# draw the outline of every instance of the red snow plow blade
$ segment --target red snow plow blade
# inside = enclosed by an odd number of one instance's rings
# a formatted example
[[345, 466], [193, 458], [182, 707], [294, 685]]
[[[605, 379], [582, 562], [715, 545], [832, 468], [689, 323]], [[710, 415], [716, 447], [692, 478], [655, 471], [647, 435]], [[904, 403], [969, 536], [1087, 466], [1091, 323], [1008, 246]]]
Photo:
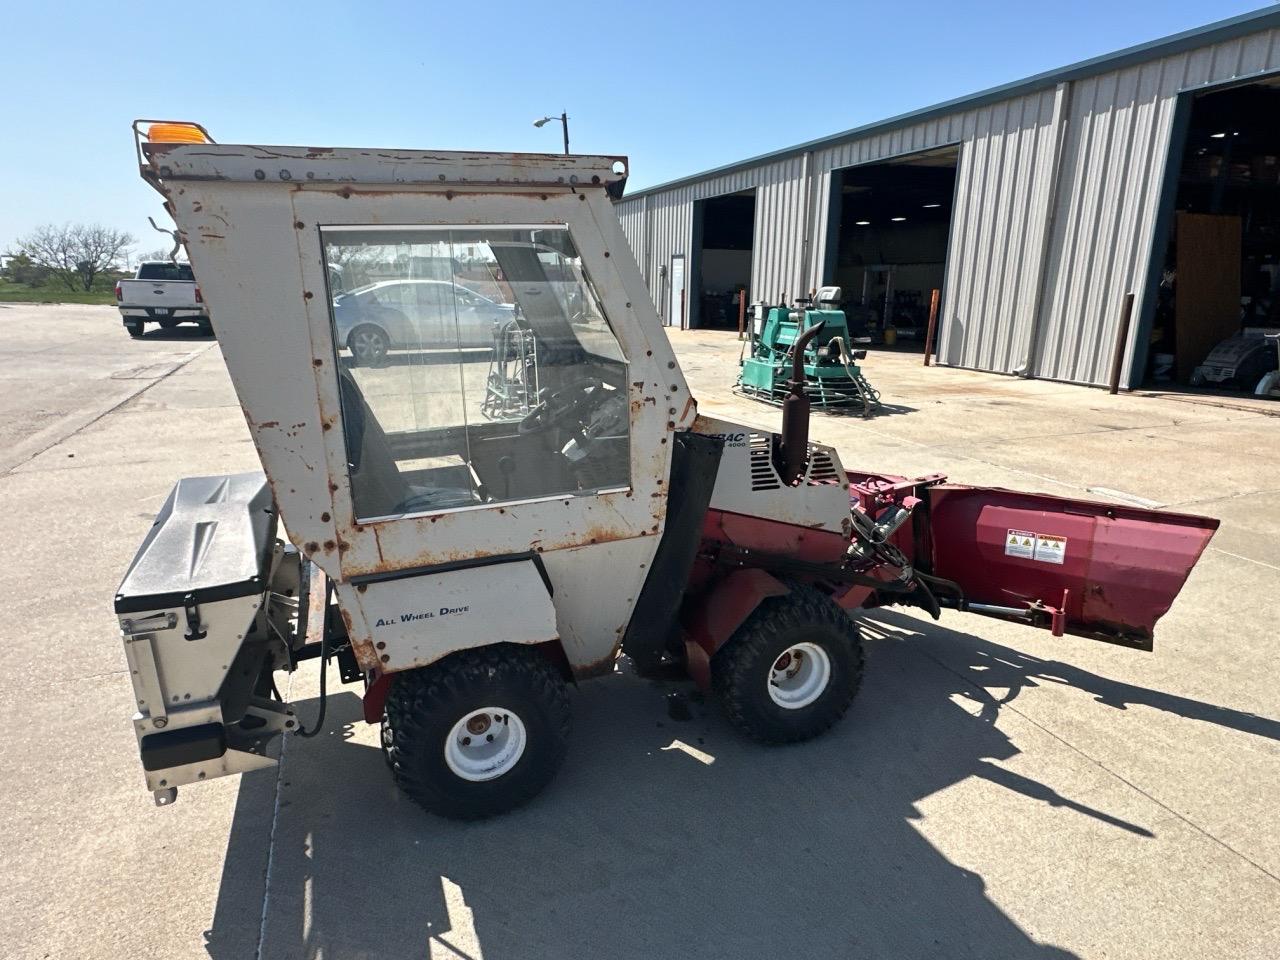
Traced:
[[1216, 519], [999, 489], [942, 484], [922, 488], [924, 522], [916, 528], [914, 551], [918, 571], [959, 586], [963, 598], [947, 597], [945, 588], [934, 590], [942, 604], [998, 617], [1017, 619], [1051, 628], [1055, 635], [1070, 633], [1151, 651], [1156, 622], [1168, 611], [1220, 522]]

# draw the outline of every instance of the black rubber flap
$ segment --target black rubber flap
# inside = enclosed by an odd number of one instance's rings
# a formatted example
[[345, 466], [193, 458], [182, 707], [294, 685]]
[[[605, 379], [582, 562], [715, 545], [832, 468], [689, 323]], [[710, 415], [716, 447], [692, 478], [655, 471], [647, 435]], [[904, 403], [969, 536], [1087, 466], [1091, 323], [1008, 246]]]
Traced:
[[702, 536], [702, 527], [714, 488], [724, 444], [724, 439], [685, 431], [675, 433], [664, 531], [622, 643], [623, 650], [642, 671], [657, 666], [667, 649], [675, 626], [680, 604]]
[[149, 772], [218, 758], [225, 754], [227, 747], [226, 729], [219, 723], [209, 723], [191, 727], [149, 734], [141, 738], [140, 753], [144, 769]]
[[184, 478], [174, 487], [125, 575], [115, 598], [116, 613], [140, 612], [183, 605], [190, 594], [196, 604], [256, 594], [262, 590], [271, 546], [275, 538], [276, 519], [271, 492], [261, 472], [225, 476]]

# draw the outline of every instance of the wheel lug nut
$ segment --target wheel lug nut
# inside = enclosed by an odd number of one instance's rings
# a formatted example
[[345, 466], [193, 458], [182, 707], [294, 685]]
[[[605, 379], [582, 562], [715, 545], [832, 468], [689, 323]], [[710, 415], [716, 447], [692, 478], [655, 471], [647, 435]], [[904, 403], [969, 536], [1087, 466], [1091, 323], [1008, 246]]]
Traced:
[[464, 737], [462, 740], [462, 744], [465, 746], [469, 746], [471, 743], [471, 737]]
[[490, 734], [486, 736], [486, 740], [487, 742], [491, 742], [495, 739], [494, 738], [492, 734]]

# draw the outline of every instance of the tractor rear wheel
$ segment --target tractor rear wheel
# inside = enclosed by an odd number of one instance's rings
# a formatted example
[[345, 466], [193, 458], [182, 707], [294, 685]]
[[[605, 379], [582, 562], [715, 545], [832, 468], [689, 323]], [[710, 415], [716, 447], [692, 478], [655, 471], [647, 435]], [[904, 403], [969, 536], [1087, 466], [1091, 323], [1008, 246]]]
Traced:
[[860, 686], [864, 663], [858, 630], [843, 609], [830, 598], [808, 585], [793, 583], [789, 594], [765, 599], [711, 659], [712, 688], [730, 721], [752, 738], [767, 743], [799, 742], [821, 735], [843, 716]]
[[538, 651], [525, 646], [502, 644], [455, 653], [427, 667], [397, 675], [386, 704], [386, 755], [400, 788], [427, 811], [454, 819], [473, 820], [500, 814], [530, 800], [546, 786], [565, 758], [571, 722], [567, 685], [556, 666]]

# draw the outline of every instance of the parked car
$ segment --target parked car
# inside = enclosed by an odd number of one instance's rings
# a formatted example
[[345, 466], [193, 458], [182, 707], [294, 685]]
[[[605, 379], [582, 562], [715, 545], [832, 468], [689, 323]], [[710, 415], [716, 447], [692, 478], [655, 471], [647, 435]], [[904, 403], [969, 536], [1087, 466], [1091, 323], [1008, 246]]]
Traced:
[[334, 319], [339, 346], [350, 351], [357, 365], [378, 366], [386, 362], [389, 352], [394, 349], [446, 349], [492, 346], [495, 327], [513, 317], [514, 305], [498, 303], [454, 282], [434, 280], [378, 281], [338, 295], [333, 299]]
[[213, 333], [208, 311], [195, 280], [190, 264], [176, 261], [148, 261], [140, 264], [135, 277], [118, 281], [115, 286], [115, 294], [125, 328], [132, 338], [142, 337], [146, 322], [155, 322], [165, 329], [169, 329], [184, 321], [196, 322], [205, 334]]

